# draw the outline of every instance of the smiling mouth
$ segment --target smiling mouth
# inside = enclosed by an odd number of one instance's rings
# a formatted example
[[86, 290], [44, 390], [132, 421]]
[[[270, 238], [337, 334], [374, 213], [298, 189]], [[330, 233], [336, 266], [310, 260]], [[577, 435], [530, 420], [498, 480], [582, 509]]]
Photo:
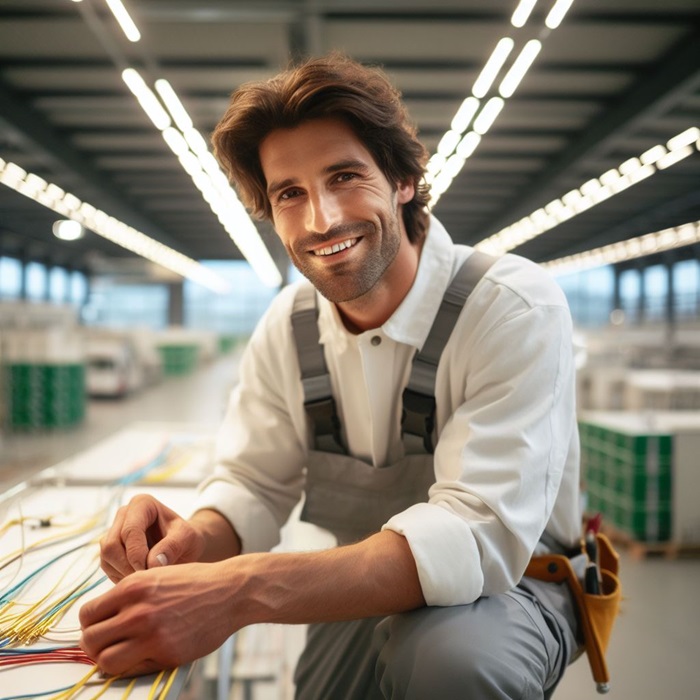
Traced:
[[333, 245], [312, 251], [313, 254], [317, 256], [328, 256], [352, 247], [357, 244], [360, 238], [351, 238]]

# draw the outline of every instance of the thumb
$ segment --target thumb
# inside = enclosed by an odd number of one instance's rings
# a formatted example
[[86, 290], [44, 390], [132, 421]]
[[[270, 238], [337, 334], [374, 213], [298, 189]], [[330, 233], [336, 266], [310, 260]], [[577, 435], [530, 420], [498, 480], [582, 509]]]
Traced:
[[[162, 566], [166, 566], [170, 563], [169, 562], [167, 555], [163, 552], [160, 553], [155, 555], [155, 559], [161, 567]], [[149, 568], [152, 568], [152, 565], [149, 561]]]
[[164, 566], [177, 563], [180, 558], [180, 548], [175, 538], [171, 537], [166, 537], [153, 546], [149, 552], [147, 558], [146, 565], [148, 569]]

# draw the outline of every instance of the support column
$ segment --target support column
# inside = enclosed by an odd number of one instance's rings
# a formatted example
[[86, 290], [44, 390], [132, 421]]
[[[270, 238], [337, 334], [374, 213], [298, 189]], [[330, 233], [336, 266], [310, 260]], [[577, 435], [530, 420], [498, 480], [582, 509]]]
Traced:
[[184, 286], [182, 282], [168, 283], [168, 291], [169, 295], [168, 306], [168, 324], [172, 326], [180, 326], [184, 325]]

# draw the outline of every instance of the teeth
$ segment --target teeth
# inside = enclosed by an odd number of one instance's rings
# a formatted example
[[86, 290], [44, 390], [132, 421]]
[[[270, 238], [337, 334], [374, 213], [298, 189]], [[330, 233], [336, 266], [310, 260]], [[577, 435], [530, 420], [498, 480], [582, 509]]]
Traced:
[[327, 256], [353, 246], [356, 244], [357, 240], [358, 239], [354, 238], [314, 251], [314, 254], [318, 256]]

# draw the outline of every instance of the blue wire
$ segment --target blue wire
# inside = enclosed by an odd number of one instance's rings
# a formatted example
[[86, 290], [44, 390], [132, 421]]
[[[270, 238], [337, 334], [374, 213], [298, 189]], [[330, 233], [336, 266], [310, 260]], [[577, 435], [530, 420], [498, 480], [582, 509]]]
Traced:
[[115, 484], [124, 486], [132, 484], [138, 481], [146, 475], [147, 473], [161, 465], [166, 460], [171, 448], [168, 444], [152, 461], [136, 471], [130, 474], [128, 474], [115, 481]]
[[69, 690], [75, 686], [71, 685], [66, 687], [42, 692], [18, 695], [9, 696], [0, 698], [0, 700], [23, 700], [25, 699], [42, 697], [47, 695], [59, 693]]

